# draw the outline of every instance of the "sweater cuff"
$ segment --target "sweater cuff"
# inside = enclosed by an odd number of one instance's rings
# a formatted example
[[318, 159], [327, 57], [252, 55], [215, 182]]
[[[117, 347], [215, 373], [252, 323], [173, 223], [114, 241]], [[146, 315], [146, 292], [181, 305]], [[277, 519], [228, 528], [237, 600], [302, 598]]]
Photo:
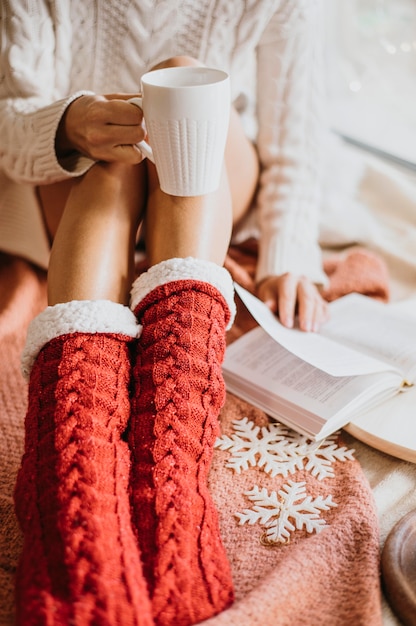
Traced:
[[263, 233], [259, 243], [259, 252], [256, 273], [256, 282], [259, 282], [269, 276], [279, 276], [285, 273], [289, 272], [298, 276], [304, 276], [310, 279], [314, 284], [325, 286], [328, 284], [328, 278], [323, 270], [322, 259], [322, 254], [319, 245], [308, 241], [289, 241], [277, 233], [270, 232], [268, 233]]

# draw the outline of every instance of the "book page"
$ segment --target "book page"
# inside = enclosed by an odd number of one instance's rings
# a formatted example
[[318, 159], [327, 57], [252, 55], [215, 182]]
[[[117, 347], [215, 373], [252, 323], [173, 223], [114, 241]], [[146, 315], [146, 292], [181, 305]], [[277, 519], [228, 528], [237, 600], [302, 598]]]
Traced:
[[227, 348], [225, 360], [223, 366], [225, 381], [229, 390], [262, 408], [269, 414], [294, 427], [308, 433], [319, 433], [326, 421], [336, 421], [331, 431], [346, 424], [353, 414], [364, 410], [376, 402], [376, 398], [391, 396], [396, 392], [400, 379], [399, 374], [373, 374], [361, 376], [334, 377], [300, 359], [274, 341], [260, 326], [246, 334]]
[[[254, 318], [273, 339], [293, 354], [310, 364], [333, 376], [345, 376], [358, 375], [395, 370], [395, 366], [344, 345], [328, 336], [324, 336], [323, 332], [317, 333], [308, 333], [295, 329], [288, 329], [281, 324], [277, 318], [264, 303], [237, 284], [235, 284], [236, 291]], [[334, 324], [336, 324], [336, 315], [333, 315]]]
[[401, 308], [392, 306], [358, 294], [351, 294], [331, 303], [331, 319], [322, 328], [323, 335], [357, 349], [370, 356], [375, 357], [395, 366], [403, 372], [404, 376], [413, 381], [416, 367], [416, 322], [403, 304]]

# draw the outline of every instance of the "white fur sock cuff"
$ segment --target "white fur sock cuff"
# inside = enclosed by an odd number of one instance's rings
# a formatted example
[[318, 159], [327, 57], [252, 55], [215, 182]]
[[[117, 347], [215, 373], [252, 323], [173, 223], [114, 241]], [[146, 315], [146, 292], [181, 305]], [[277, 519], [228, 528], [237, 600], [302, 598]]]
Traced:
[[74, 301], [49, 306], [30, 322], [25, 345], [21, 358], [21, 367], [24, 378], [28, 379], [36, 357], [44, 345], [53, 339], [62, 335], [79, 332], [84, 333], [103, 333], [120, 334], [135, 338], [140, 335], [141, 328], [132, 312], [127, 306], [106, 300], [98, 300], [94, 301]]
[[212, 262], [198, 259], [191, 257], [185, 258], [175, 258], [164, 261], [152, 267], [146, 272], [137, 278], [134, 283], [131, 292], [131, 307], [134, 311], [143, 298], [157, 287], [173, 281], [182, 280], [193, 280], [205, 282], [216, 288], [223, 296], [230, 310], [230, 321], [226, 329], [231, 328], [234, 320], [236, 310], [234, 299], [234, 288], [232, 279], [228, 271], [224, 268]]

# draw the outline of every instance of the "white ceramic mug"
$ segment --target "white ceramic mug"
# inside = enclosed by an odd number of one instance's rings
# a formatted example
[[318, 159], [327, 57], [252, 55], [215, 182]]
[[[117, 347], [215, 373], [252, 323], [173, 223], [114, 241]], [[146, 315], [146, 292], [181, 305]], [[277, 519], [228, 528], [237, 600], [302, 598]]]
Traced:
[[218, 189], [220, 181], [229, 122], [230, 108], [230, 89], [228, 73], [220, 70], [203, 67], [183, 67], [165, 68], [145, 73], [141, 79], [141, 96], [128, 101], [142, 108], [150, 145], [143, 141], [137, 144], [142, 153], [155, 163], [161, 188], [166, 193], [178, 196], [194, 196], [206, 194]]

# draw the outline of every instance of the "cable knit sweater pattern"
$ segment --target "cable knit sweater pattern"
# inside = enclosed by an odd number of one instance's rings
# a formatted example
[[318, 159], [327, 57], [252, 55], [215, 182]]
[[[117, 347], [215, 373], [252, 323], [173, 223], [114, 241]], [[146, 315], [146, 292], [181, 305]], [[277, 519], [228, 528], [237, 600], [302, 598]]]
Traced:
[[230, 72], [233, 103], [240, 112], [247, 135], [256, 143], [261, 163], [261, 176], [256, 208], [260, 233], [258, 278], [288, 271], [308, 276], [316, 282], [324, 282], [318, 236], [321, 173], [322, 65], [321, 0], [198, 0], [119, 0], [112, 2], [72, 0], [33, 0], [29, 3], [18, 0], [1, 0], [0, 101], [0, 249], [22, 255], [42, 266], [47, 266], [49, 250], [35, 194], [36, 186], [84, 174], [94, 162], [81, 155], [58, 163], [54, 146], [56, 130], [67, 106], [82, 93], [138, 93], [141, 75], [155, 64], [170, 56], [182, 54], [193, 56], [208, 65]]

